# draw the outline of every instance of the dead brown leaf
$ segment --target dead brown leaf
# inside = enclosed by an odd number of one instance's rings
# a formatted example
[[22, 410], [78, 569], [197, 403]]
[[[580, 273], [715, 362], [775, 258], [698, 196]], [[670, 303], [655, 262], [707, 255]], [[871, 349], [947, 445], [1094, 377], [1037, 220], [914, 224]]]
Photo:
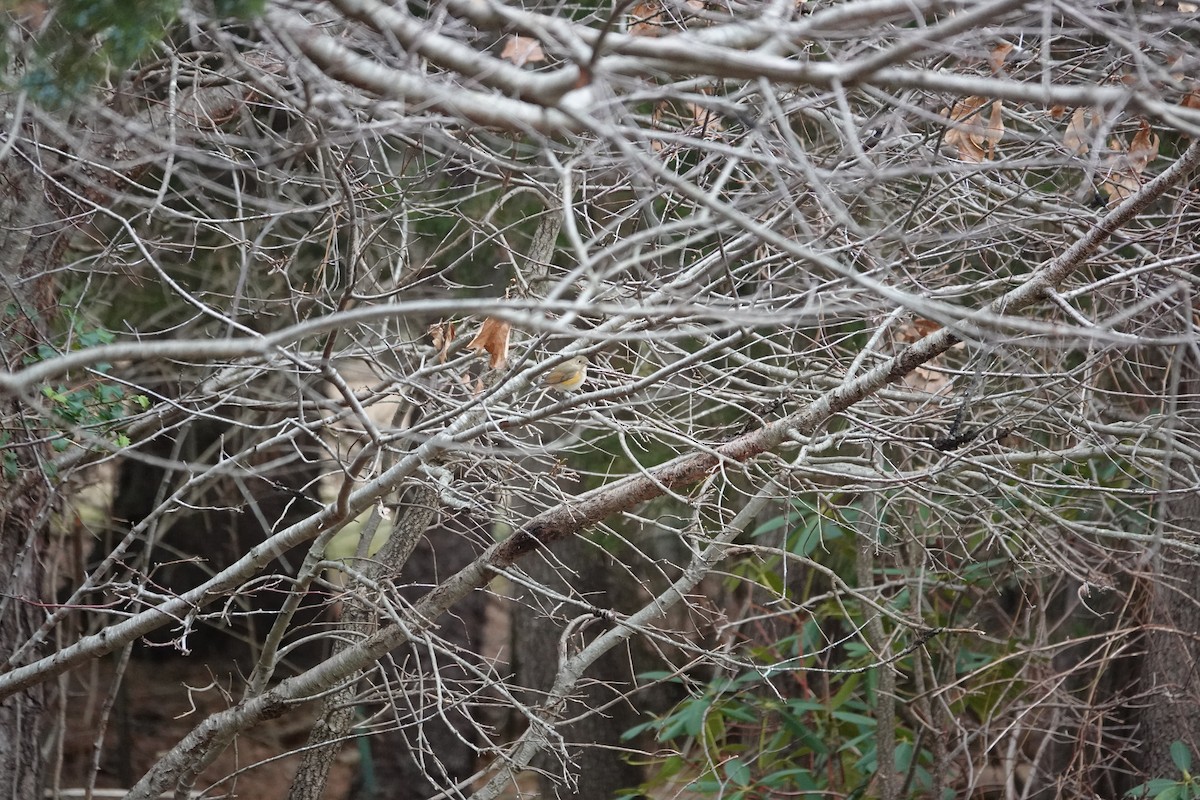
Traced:
[[467, 346], [470, 350], [478, 352], [485, 351], [489, 354], [489, 368], [494, 369], [502, 368], [506, 362], [511, 330], [511, 325], [507, 322], [488, 316], [484, 321], [478, 333]]
[[505, 59], [518, 66], [522, 66], [528, 63], [535, 63], [547, 60], [539, 41], [534, 38], [514, 34], [508, 37], [501, 52], [501, 58]]
[[917, 367], [904, 376], [903, 383], [913, 390], [935, 394], [941, 393], [949, 387], [951, 381], [944, 373], [931, 368], [927, 365], [923, 367]]
[[942, 115], [952, 123], [945, 136], [945, 141], [957, 150], [960, 158], [965, 161], [977, 163], [994, 156], [994, 149], [1003, 137], [1005, 128], [1002, 116], [1002, 101], [992, 101], [990, 116], [985, 120], [982, 110], [988, 99], [980, 96], [971, 96], [957, 102], [951, 110], [943, 109]]
[[918, 336], [922, 338], [939, 330], [942, 326], [938, 323], [932, 320], [918, 317], [912, 320], [912, 324], [916, 331]]
[[432, 344], [437, 352], [437, 356], [439, 363], [446, 363], [448, 350], [455, 336], [455, 327], [453, 322], [449, 321], [439, 322], [429, 326], [428, 331], [432, 340]]
[[666, 20], [666, 15], [661, 6], [656, 0], [641, 0], [629, 11], [629, 34], [637, 36], [645, 36], [654, 37], [662, 35]]
[[1153, 132], [1148, 121], [1142, 118], [1138, 130], [1127, 149], [1118, 139], [1111, 139], [1106, 161], [1110, 166], [1100, 188], [1108, 195], [1110, 207], [1116, 205], [1134, 194], [1141, 187], [1141, 176], [1147, 166], [1157, 156], [1160, 142], [1159, 136]]
[[1063, 140], [1064, 147], [1074, 155], [1082, 156], [1089, 152], [1092, 138], [1092, 132], [1095, 122], [1095, 114], [1089, 109], [1081, 107], [1075, 109], [1064, 133]]
[[681, 3], [676, 0], [670, 0], [669, 6], [665, 0], [640, 0], [628, 13], [628, 30], [631, 35], [656, 37], [661, 35], [668, 29], [682, 29], [690, 19], [704, 10], [706, 0], [685, 0]]
[[32, 29], [41, 28], [48, 12], [48, 3], [35, 0], [29, 0], [25, 2], [18, 2], [14, 4], [6, 3], [5, 10], [10, 12], [17, 19]]
[[1144, 170], [1158, 155], [1160, 141], [1160, 137], [1152, 131], [1150, 123], [1143, 117], [1140, 121], [1139, 130], [1131, 142], [1127, 152], [1130, 166], [1137, 175], [1141, 174]]
[[1184, 82], [1187, 78], [1187, 73], [1179, 68], [1182, 63], [1184, 63], [1182, 54], [1177, 53], [1167, 56], [1165, 63], [1171, 79], [1177, 82]]
[[992, 102], [991, 114], [987, 124], [979, 138], [986, 142], [989, 159], [994, 157], [994, 149], [1002, 139], [1005, 131], [1003, 119], [1003, 103], [999, 100]]
[[691, 111], [693, 118], [693, 122], [695, 126], [707, 132], [721, 132], [724, 128], [721, 118], [712, 110], [690, 102], [686, 104]]
[[1010, 53], [1015, 49], [1015, 45], [1007, 42], [1002, 42], [989, 50], [988, 59], [989, 65], [994, 74], [998, 74], [1002, 72], [1005, 64]]
[[894, 337], [897, 342], [908, 344], [915, 342], [936, 331], [942, 327], [939, 323], [926, 318], [912, 317], [901, 324], [897, 329]]
[[1117, 205], [1135, 193], [1140, 187], [1140, 182], [1136, 176], [1129, 172], [1120, 170], [1112, 170], [1101, 184], [1102, 191], [1108, 195], [1110, 207]]

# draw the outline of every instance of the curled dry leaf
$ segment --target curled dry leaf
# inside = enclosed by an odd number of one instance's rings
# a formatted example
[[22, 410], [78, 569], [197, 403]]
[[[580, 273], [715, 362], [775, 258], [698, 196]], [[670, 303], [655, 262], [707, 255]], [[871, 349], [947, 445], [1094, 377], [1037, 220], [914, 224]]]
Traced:
[[19, 21], [30, 29], [37, 29], [42, 26], [49, 10], [49, 3], [36, 0], [27, 0], [23, 3], [19, 0], [15, 2], [9, 2], [4, 5], [6, 11]]
[[446, 363], [448, 350], [455, 336], [455, 327], [453, 322], [447, 321], [440, 321], [429, 326], [428, 331], [437, 354], [438, 363]]
[[1003, 68], [1011, 53], [1016, 49], [1015, 45], [1008, 42], [1002, 42], [990, 49], [988, 56], [989, 65], [993, 73], [996, 74], [1003, 72]]
[[983, 108], [988, 99], [980, 96], [971, 96], [957, 102], [951, 110], [943, 109], [942, 115], [952, 123], [945, 136], [945, 141], [956, 149], [961, 159], [969, 162], [978, 163], [993, 156], [995, 147], [1003, 137], [1005, 129], [1002, 116], [1002, 102], [998, 100], [992, 102], [990, 114], [985, 120], [983, 113]]
[[1093, 129], [1097, 117], [1092, 110], [1080, 107], [1075, 109], [1064, 133], [1063, 142], [1065, 148], [1074, 155], [1082, 156], [1089, 152]]
[[717, 133], [724, 130], [724, 126], [721, 117], [711, 109], [689, 102], [687, 105], [690, 109], [692, 113], [694, 126], [699, 129], [707, 133]]
[[932, 394], [939, 394], [945, 392], [950, 385], [950, 381], [946, 374], [937, 370], [934, 362], [929, 362], [925, 366], [916, 368], [905, 374], [903, 381], [904, 385], [916, 391]]
[[956, 103], [952, 109], [942, 109], [942, 116], [950, 121], [951, 125], [945, 135], [945, 142], [956, 149], [962, 159], [967, 161], [978, 162], [983, 160], [983, 153], [976, 148], [971, 141], [967, 127], [972, 123], [968, 121], [972, 115], [977, 113], [985, 99], [978, 96], [971, 96]]
[[[718, 113], [702, 105], [688, 101], [679, 102], [663, 101], [656, 105], [652, 113], [652, 120], [654, 127], [666, 130], [685, 132], [710, 140], [718, 138], [725, 128], [724, 121]], [[660, 140], [655, 140], [652, 145], [656, 151], [662, 150], [663, 145]]]
[[1184, 60], [1182, 54], [1178, 53], [1167, 56], [1165, 63], [1169, 75], [1172, 80], [1181, 83], [1187, 80], [1188, 77]]
[[[952, 384], [948, 374], [942, 367], [943, 359], [939, 356], [906, 374], [902, 380], [903, 384], [911, 390], [932, 394], [947, 394]], [[903, 322], [897, 329], [894, 337], [896, 344], [908, 346], [941, 329], [942, 325], [935, 321], [921, 317], [913, 317]], [[953, 349], [962, 349], [966, 345], [960, 341]]]
[[1159, 136], [1152, 131], [1148, 121], [1143, 118], [1140, 122], [1140, 128], [1127, 149], [1116, 138], [1110, 142], [1107, 160], [1110, 166], [1100, 188], [1109, 196], [1109, 206], [1116, 205], [1134, 194], [1141, 187], [1141, 175], [1152, 160], [1157, 156], [1160, 142]]
[[654, 37], [662, 35], [666, 19], [665, 13], [657, 0], [643, 0], [632, 7], [629, 13], [629, 34], [637, 36], [645, 36]]
[[1160, 137], [1153, 132], [1148, 121], [1143, 117], [1140, 121], [1139, 130], [1131, 142], [1128, 151], [1128, 157], [1131, 166], [1137, 174], [1141, 173], [1158, 154], [1160, 142]]
[[992, 103], [990, 116], [986, 126], [979, 138], [988, 144], [988, 158], [993, 157], [995, 147], [1002, 140], [1005, 130], [1003, 119], [1003, 103], [999, 99]]
[[894, 338], [899, 343], [910, 344], [919, 340], [941, 328], [940, 324], [932, 320], [920, 317], [912, 317], [901, 324], [897, 329]]
[[662, 0], [639, 0], [628, 13], [628, 31], [631, 35], [656, 37], [661, 35], [669, 28], [678, 29], [683, 27], [681, 14], [687, 17], [704, 9], [704, 0], [685, 0], [681, 2], [671, 2], [670, 7], [676, 14], [672, 15]]
[[503, 367], [507, 360], [507, 356], [511, 327], [510, 323], [494, 318], [488, 317], [483, 323], [478, 333], [467, 346], [470, 350], [478, 352], [485, 351], [489, 354], [489, 368], [496, 369]]
[[534, 38], [514, 34], [507, 37], [505, 44], [501, 52], [501, 58], [509, 61], [517, 66], [521, 66], [527, 63], [535, 63], [547, 60], [539, 41]]
[[1111, 208], [1134, 194], [1140, 186], [1140, 182], [1134, 173], [1121, 169], [1112, 169], [1101, 184], [1101, 189], [1109, 197], [1108, 204]]
[[923, 338], [942, 328], [941, 324], [929, 319], [917, 317], [912, 320], [912, 325], [916, 332], [919, 338]]

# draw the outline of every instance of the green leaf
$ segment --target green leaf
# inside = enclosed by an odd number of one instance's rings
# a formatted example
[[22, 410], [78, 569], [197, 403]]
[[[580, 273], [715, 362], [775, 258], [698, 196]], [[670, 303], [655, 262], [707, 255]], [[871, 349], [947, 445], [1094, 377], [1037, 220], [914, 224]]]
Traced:
[[844, 711], [839, 710], [833, 713], [834, 718], [856, 725], [861, 730], [874, 729], [876, 722], [872, 717], [854, 712]]
[[783, 514], [772, 518], [758, 526], [752, 531], [751, 536], [756, 538], [765, 534], [782, 528], [790, 523], [789, 515]]
[[122, 386], [106, 384], [98, 387], [97, 392], [98, 399], [105, 404], [115, 404], [124, 399], [124, 390]]
[[19, 474], [18, 463], [15, 453], [8, 451], [3, 453], [3, 471], [5, 478], [11, 480], [16, 478]]
[[79, 345], [84, 348], [93, 347], [99, 345], [113, 343], [115, 336], [109, 331], [101, 329], [92, 329], [86, 330], [79, 334], [78, 339]]
[[1191, 771], [1192, 761], [1192, 756], [1190, 750], [1185, 743], [1180, 740], [1174, 740], [1170, 746], [1170, 753], [1174, 764], [1179, 769], [1181, 773], [1187, 773]]
[[748, 723], [755, 723], [760, 721], [760, 712], [752, 708], [740, 703], [730, 703], [718, 709], [725, 717], [733, 720]]
[[748, 786], [751, 780], [751, 770], [740, 757], [735, 757], [724, 763], [724, 770], [728, 778], [735, 784], [740, 787]]
[[861, 681], [862, 673], [854, 673], [847, 677], [843, 685], [838, 691], [829, 703], [829, 709], [834, 710], [839, 709], [848, 702], [855, 693]]
[[1145, 783], [1137, 785], [1126, 792], [1126, 797], [1135, 798], [1159, 798], [1163, 797], [1163, 793], [1175, 787], [1180, 786], [1179, 782], [1173, 780], [1160, 778], [1151, 780]]
[[1178, 781], [1170, 779], [1153, 779], [1144, 785], [1151, 795], [1157, 797], [1163, 792], [1171, 788], [1179, 785]]
[[791, 548], [793, 552], [809, 558], [817, 548], [828, 544], [842, 537], [842, 527], [818, 514], [814, 514], [803, 529], [797, 531], [796, 539]]

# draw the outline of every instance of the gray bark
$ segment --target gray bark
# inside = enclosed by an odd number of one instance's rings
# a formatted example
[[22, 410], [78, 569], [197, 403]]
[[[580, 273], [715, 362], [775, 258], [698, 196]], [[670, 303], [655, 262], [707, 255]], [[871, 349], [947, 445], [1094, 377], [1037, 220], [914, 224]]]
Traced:
[[[1200, 492], [1196, 488], [1195, 476], [1182, 472], [1186, 464], [1179, 458], [1166, 484], [1176, 490], [1165, 504], [1166, 532], [1151, 590], [1145, 660], [1142, 672], [1142, 687], [1145, 697], [1142, 740], [1145, 771], [1148, 778], [1180, 778], [1179, 770], [1170, 756], [1170, 744], [1179, 739], [1192, 752], [1193, 764], [1200, 763], [1200, 566], [1194, 558], [1170, 549], [1170, 538], [1195, 536], [1200, 530]], [[1178, 436], [1194, 439], [1200, 426], [1200, 366], [1189, 356], [1180, 361], [1181, 376], [1174, 427]]]

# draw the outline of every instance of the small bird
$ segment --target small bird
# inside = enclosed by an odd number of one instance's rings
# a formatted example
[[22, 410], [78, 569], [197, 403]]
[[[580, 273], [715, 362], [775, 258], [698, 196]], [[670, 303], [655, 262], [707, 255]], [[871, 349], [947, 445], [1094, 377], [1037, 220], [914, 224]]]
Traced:
[[580, 387], [587, 380], [587, 373], [588, 357], [580, 355], [570, 359], [556, 366], [542, 377], [541, 384], [544, 388], [559, 392], [565, 392], [572, 391]]

